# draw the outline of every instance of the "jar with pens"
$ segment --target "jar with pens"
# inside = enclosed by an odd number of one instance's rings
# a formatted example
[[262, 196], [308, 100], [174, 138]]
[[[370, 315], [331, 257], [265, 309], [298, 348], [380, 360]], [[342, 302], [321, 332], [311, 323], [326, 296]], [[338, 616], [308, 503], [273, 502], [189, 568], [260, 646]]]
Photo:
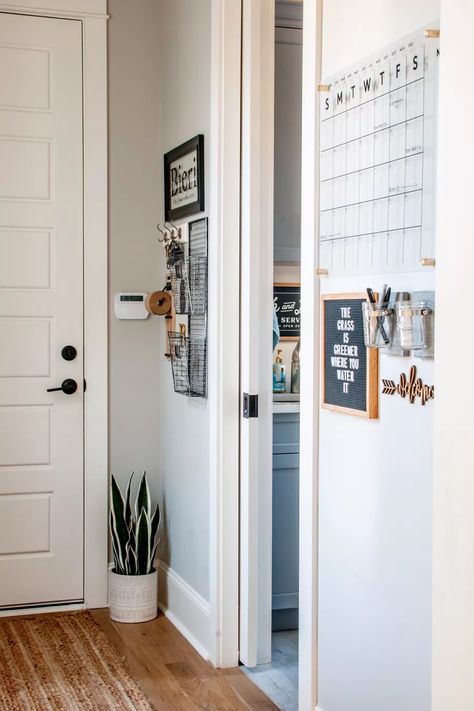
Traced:
[[398, 292], [391, 301], [391, 288], [384, 285], [381, 295], [377, 296], [371, 288], [366, 288], [368, 300], [362, 303], [364, 331], [364, 340], [366, 347], [386, 349], [387, 353], [393, 355], [407, 355], [411, 353], [425, 357], [432, 357], [434, 313], [434, 307], [431, 301], [424, 299], [416, 299], [410, 300], [410, 294], [406, 292]]
[[391, 293], [391, 288], [385, 285], [378, 299], [371, 288], [367, 288], [368, 301], [363, 302], [362, 306], [364, 329], [364, 341], [367, 348], [389, 348], [393, 342], [394, 322], [394, 310], [389, 306]]

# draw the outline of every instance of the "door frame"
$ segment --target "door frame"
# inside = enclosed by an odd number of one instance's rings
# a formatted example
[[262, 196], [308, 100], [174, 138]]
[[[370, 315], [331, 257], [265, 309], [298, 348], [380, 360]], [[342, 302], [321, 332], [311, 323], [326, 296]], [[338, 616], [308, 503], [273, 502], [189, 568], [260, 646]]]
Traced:
[[[210, 302], [215, 308], [210, 312], [209, 401], [211, 416], [209, 443], [210, 459], [210, 660], [218, 667], [238, 666], [239, 658], [239, 435], [241, 410], [238, 353], [240, 333], [240, 270], [239, 265], [240, 229], [240, 192], [241, 115], [236, 108], [241, 105], [241, 34], [234, 30], [242, 24], [242, 0], [212, 0], [211, 154], [210, 265]], [[299, 643], [299, 711], [314, 711], [317, 703], [317, 582], [318, 476], [319, 454], [318, 427], [319, 405], [319, 286], [315, 272], [318, 262], [318, 123], [319, 101], [315, 87], [320, 79], [321, 53], [322, 0], [309, 0], [303, 3], [303, 143], [305, 147], [302, 177], [302, 295], [305, 305], [302, 324], [306, 337], [302, 342], [302, 364], [300, 484], [300, 629], [304, 630]], [[269, 35], [261, 28], [263, 46]]]
[[241, 0], [211, 0], [211, 86], [209, 262], [209, 339], [208, 390], [210, 417], [209, 430], [209, 472], [210, 506], [209, 523], [210, 615], [209, 658], [216, 667], [236, 667], [239, 661], [239, 457], [240, 435], [240, 363], [239, 352], [240, 330], [240, 234], [241, 32], [235, 30], [241, 27], [242, 15]]
[[319, 116], [320, 106], [317, 86], [321, 81], [323, 0], [303, 1], [302, 128], [301, 233], [301, 296], [304, 307], [302, 311], [301, 371], [300, 422], [300, 548], [299, 573], [299, 711], [314, 711], [318, 702], [318, 588], [319, 504], [319, 456], [320, 328], [320, 288], [317, 270], [319, 263]]
[[[84, 276], [84, 376], [88, 387], [84, 395], [84, 604], [61, 606], [61, 609], [107, 607], [108, 540], [108, 304], [107, 121], [107, 0], [31, 0], [27, 2], [11, 0], [0, 4], [0, 12], [5, 12], [80, 21], [82, 26], [83, 90], [83, 172]], [[59, 609], [46, 607], [27, 610]]]
[[272, 490], [273, 478], [272, 455], [272, 322], [273, 304], [274, 104], [275, 0], [243, 0], [242, 45], [241, 138], [241, 190], [240, 271], [241, 275], [240, 362], [240, 393], [258, 394], [258, 418], [240, 418], [240, 632], [239, 659], [245, 666], [252, 667], [270, 662], [272, 654]]

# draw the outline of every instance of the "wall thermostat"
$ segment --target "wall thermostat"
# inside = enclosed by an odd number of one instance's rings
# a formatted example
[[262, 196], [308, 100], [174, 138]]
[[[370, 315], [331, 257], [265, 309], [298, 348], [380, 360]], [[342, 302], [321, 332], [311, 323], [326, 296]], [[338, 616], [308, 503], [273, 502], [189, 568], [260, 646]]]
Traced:
[[145, 305], [145, 301], [147, 296], [147, 292], [121, 292], [114, 295], [114, 312], [117, 319], [125, 320], [130, 319], [145, 319], [148, 317], [149, 313]]

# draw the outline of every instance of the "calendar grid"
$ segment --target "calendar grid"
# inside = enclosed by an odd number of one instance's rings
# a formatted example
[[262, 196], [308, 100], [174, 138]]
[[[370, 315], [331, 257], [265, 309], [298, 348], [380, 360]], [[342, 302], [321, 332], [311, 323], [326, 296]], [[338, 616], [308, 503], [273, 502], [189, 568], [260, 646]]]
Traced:
[[[433, 195], [428, 204], [425, 193], [426, 162], [430, 161], [430, 170], [434, 169], [433, 150], [426, 156], [426, 145], [434, 146], [434, 136], [426, 131], [426, 118], [434, 113], [435, 54], [420, 32], [410, 38], [402, 45], [391, 47], [367, 62], [328, 81], [331, 90], [321, 96], [320, 153], [320, 264], [335, 273], [368, 273], [372, 271], [411, 270], [419, 266], [422, 243], [433, 220], [427, 217], [427, 209], [434, 211]], [[434, 242], [434, 235], [428, 235], [428, 241]]]
[[395, 128], [399, 126], [403, 125], [411, 121], [415, 121], [417, 119], [422, 119], [424, 114], [420, 114], [415, 116], [407, 121], [400, 121], [399, 123], [391, 125], [388, 127], [374, 130], [372, 133], [364, 134], [359, 138], [353, 139], [350, 141], [346, 141], [328, 148], [321, 151], [321, 155], [327, 152], [351, 143], [354, 143], [367, 136], [377, 134], [387, 130], [387, 128]]
[[[386, 234], [386, 230], [376, 232], [370, 232], [345, 236], [331, 238], [330, 241], [334, 241], [350, 239], [354, 239], [360, 237], [365, 237], [374, 235], [375, 236], [379, 235]], [[391, 231], [393, 232], [405, 232], [409, 230], [416, 230], [421, 228], [423, 224], [419, 224], [409, 228], [400, 228]]]
[[[422, 76], [421, 78], [412, 80], [403, 85], [407, 87], [423, 80]], [[396, 91], [398, 89], [391, 89], [381, 95], [382, 96], [388, 96], [392, 93]], [[338, 114], [338, 115], [342, 115], [343, 113], [347, 113], [354, 109], [344, 109], [343, 111]], [[330, 120], [331, 117], [325, 117], [327, 118], [322, 117], [321, 119], [321, 123], [325, 123], [323, 122]], [[344, 77], [342, 77], [341, 80], [344, 80]]]
[[[345, 207], [353, 207], [357, 205], [367, 204], [371, 204], [380, 201], [385, 200], [391, 196], [387, 194], [378, 198], [369, 199], [369, 200], [355, 202], [346, 204]], [[422, 192], [422, 188], [416, 187], [411, 190], [407, 190], [404, 192], [415, 192], [419, 191]], [[333, 208], [329, 208], [325, 210], [321, 210], [321, 213], [329, 212], [333, 210]], [[391, 193], [394, 194], [402, 194], [400, 193]]]
[[[425, 165], [423, 160], [421, 168], [421, 175], [422, 185], [424, 185], [424, 181]], [[424, 195], [425, 191], [422, 191], [421, 198], [421, 214], [423, 214]], [[425, 145], [425, 122], [423, 122], [423, 126], [422, 141], [423, 145]], [[420, 260], [422, 256], [421, 252], [422, 246], [422, 240], [420, 240], [419, 251], [418, 257]], [[425, 92], [425, 86], [423, 82], [423, 105], [426, 101]], [[433, 139], [433, 146], [434, 144], [434, 137]]]

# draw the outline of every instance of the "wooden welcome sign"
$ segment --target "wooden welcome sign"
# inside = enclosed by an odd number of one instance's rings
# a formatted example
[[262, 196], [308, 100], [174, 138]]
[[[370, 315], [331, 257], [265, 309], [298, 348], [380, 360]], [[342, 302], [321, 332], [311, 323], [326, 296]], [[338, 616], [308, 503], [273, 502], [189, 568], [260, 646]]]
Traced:
[[398, 385], [392, 379], [382, 379], [382, 394], [393, 395], [396, 393], [403, 398], [407, 398], [410, 404], [415, 404], [416, 398], [420, 398], [421, 405], [424, 406], [428, 400], [434, 399], [434, 386], [425, 385], [421, 378], [417, 376], [417, 370], [414, 364], [410, 369], [408, 377], [403, 373], [401, 373]]
[[322, 370], [322, 383], [321, 404], [324, 408], [352, 415], [374, 419], [378, 417], [378, 349], [367, 349], [364, 342], [362, 303], [366, 301], [366, 295], [362, 293], [324, 294], [321, 301], [322, 350], [321, 356]]

